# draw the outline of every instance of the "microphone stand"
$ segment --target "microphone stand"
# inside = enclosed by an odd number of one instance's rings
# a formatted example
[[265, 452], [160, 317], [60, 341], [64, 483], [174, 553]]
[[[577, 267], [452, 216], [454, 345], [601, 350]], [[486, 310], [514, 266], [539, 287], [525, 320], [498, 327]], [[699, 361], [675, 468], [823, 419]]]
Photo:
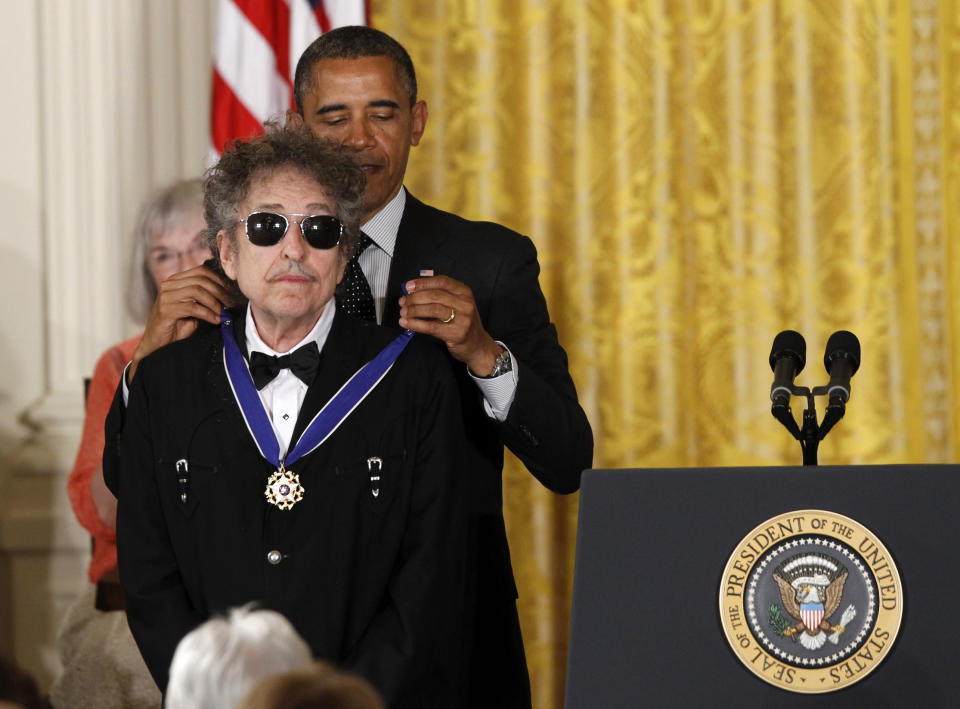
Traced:
[[807, 406], [802, 415], [802, 426], [798, 427], [788, 404], [773, 403], [770, 413], [799, 441], [802, 452], [802, 465], [807, 466], [818, 466], [817, 455], [819, 443], [833, 427], [845, 415], [845, 403], [837, 396], [832, 397], [824, 415], [822, 422], [818, 424], [814, 397], [828, 394], [828, 386], [821, 386], [810, 389], [806, 387], [791, 386], [791, 395], [806, 397]]

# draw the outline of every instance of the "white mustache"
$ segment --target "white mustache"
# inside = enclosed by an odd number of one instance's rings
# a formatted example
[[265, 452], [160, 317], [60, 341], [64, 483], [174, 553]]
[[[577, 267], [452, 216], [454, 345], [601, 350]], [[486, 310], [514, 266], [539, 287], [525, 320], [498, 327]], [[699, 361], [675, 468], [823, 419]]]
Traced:
[[282, 272], [272, 274], [267, 278], [270, 283], [286, 276], [293, 275], [305, 277], [316, 282], [317, 276], [305, 266], [298, 262], [294, 261], [289, 261]]

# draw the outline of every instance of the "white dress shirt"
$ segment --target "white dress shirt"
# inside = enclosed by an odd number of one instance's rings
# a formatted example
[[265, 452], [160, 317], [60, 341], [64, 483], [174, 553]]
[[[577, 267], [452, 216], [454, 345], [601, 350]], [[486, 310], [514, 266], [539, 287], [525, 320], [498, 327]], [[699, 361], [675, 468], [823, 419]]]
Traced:
[[[407, 194], [402, 186], [397, 195], [360, 228], [374, 242], [358, 257], [358, 262], [370, 286], [375, 304], [378, 323], [382, 323], [391, 261], [393, 257], [400, 222], [402, 218]], [[511, 351], [512, 371], [491, 379], [479, 378], [468, 372], [481, 391], [484, 401], [484, 411], [490, 417], [502, 422], [506, 419], [515, 396], [518, 378], [519, 364]], [[424, 269], [432, 269], [432, 264], [424, 263], [420, 267]], [[509, 352], [509, 348], [501, 341], [496, 342]]]
[[[308, 387], [288, 369], [281, 369], [275, 378], [261, 389], [258, 393], [277, 437], [282, 459], [289, 448], [295, 424]], [[245, 322], [245, 333], [248, 356], [246, 363], [249, 369], [249, 354], [257, 350], [273, 357], [288, 354], [311, 341], [316, 341], [318, 350], [322, 350], [331, 328], [336, 308], [334, 299], [331, 299], [324, 308], [316, 324], [307, 336], [287, 352], [277, 352], [265, 344], [257, 331], [253, 316], [247, 305], [247, 316]], [[124, 370], [121, 380], [124, 406], [128, 405], [129, 391], [126, 379], [129, 362]]]
[[[280, 370], [276, 377], [262, 388], [258, 393], [276, 434], [282, 459], [288, 452], [295, 424], [307, 390], [309, 386], [286, 368]], [[257, 330], [253, 315], [248, 306], [245, 327], [245, 333], [248, 354], [258, 351], [273, 356], [281, 356], [287, 354], [312, 341], [316, 342], [318, 350], [322, 350], [330, 331], [335, 311], [335, 302], [333, 298], [325, 305], [317, 322], [309, 333], [296, 345], [286, 352], [277, 352], [264, 343]]]

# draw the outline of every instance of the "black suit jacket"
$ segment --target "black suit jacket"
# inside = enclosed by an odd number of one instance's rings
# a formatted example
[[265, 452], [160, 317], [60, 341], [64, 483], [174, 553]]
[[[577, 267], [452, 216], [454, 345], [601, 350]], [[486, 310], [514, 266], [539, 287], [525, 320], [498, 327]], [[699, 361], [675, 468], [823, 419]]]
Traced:
[[[515, 605], [517, 596], [502, 513], [503, 448], [505, 444], [548, 489], [561, 493], [577, 491], [582, 470], [592, 467], [593, 435], [568, 370], [566, 354], [560, 345], [538, 281], [539, 271], [536, 250], [530, 239], [495, 223], [473, 222], [426, 205], [408, 194], [394, 250], [382, 324], [397, 327], [402, 282], [418, 277], [420, 269], [433, 269], [436, 275], [449, 276], [471, 287], [483, 325], [493, 338], [506, 344], [513, 354], [518, 372], [518, 387], [506, 421], [501, 424], [485, 414], [480, 391], [462, 363], [452, 361], [463, 404], [462, 417], [468, 443], [467, 464], [475, 545], [470, 566], [475, 605], [474, 652], [470, 662], [472, 706], [529, 706], [529, 685]], [[441, 341], [430, 340], [436, 348], [446, 351]]]
[[[381, 382], [320, 448], [291, 465], [305, 488], [304, 499], [285, 512], [264, 501], [265, 481], [274, 468], [257, 453], [224, 374], [220, 330], [207, 327], [188, 339], [158, 350], [142, 362], [132, 386], [120, 447], [118, 534], [119, 563], [131, 629], [157, 682], [162, 689], [176, 644], [187, 631], [214, 613], [253, 601], [286, 615], [317, 656], [362, 673], [384, 694], [391, 706], [457, 706], [461, 701], [459, 653], [466, 546], [460, 407], [448, 363], [419, 338], [414, 339]], [[342, 384], [395, 336], [395, 332], [337, 315], [321, 355], [320, 369], [304, 400], [293, 438]], [[187, 503], [180, 500], [175, 461], [188, 459], [190, 478]], [[374, 496], [367, 459], [375, 455], [384, 461]], [[270, 564], [266, 555], [274, 549], [283, 555], [279, 564]]]
[[[517, 595], [502, 511], [503, 447], [507, 446], [548, 489], [565, 494], [579, 489], [580, 472], [592, 466], [593, 440], [591, 428], [583, 412], [540, 287], [536, 250], [530, 239], [495, 223], [473, 222], [428, 206], [408, 194], [395, 246], [382, 322], [387, 326], [397, 327], [402, 282], [418, 277], [420, 269], [429, 268], [463, 282], [472, 289], [485, 329], [496, 339], [505, 343], [515, 355], [519, 376], [515, 398], [506, 421], [501, 424], [485, 415], [480, 392], [463, 365], [451, 359], [440, 341], [424, 338], [424, 348], [439, 351], [453, 368], [462, 403], [461, 418], [467, 441], [464, 460], [471, 512], [465, 625], [473, 651], [467, 660], [470, 706], [529, 707], [530, 691], [515, 601]], [[106, 420], [104, 475], [108, 486], [119, 496], [120, 470], [115, 450], [126, 423], [120, 388]]]

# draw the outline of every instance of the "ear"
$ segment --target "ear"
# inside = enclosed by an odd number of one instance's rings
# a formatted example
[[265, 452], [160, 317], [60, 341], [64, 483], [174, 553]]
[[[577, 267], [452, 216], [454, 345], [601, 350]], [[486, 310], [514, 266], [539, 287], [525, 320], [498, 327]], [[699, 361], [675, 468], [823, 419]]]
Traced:
[[296, 110], [288, 109], [285, 115], [285, 128], [294, 130], [302, 128], [304, 125], [303, 117]]
[[221, 264], [226, 275], [232, 280], [237, 280], [237, 273], [235, 261], [235, 252], [230, 238], [224, 230], [220, 230], [217, 235], [217, 247]]
[[418, 145], [424, 132], [428, 116], [428, 110], [426, 101], [420, 100], [411, 109], [412, 117], [411, 145], [416, 146]]

